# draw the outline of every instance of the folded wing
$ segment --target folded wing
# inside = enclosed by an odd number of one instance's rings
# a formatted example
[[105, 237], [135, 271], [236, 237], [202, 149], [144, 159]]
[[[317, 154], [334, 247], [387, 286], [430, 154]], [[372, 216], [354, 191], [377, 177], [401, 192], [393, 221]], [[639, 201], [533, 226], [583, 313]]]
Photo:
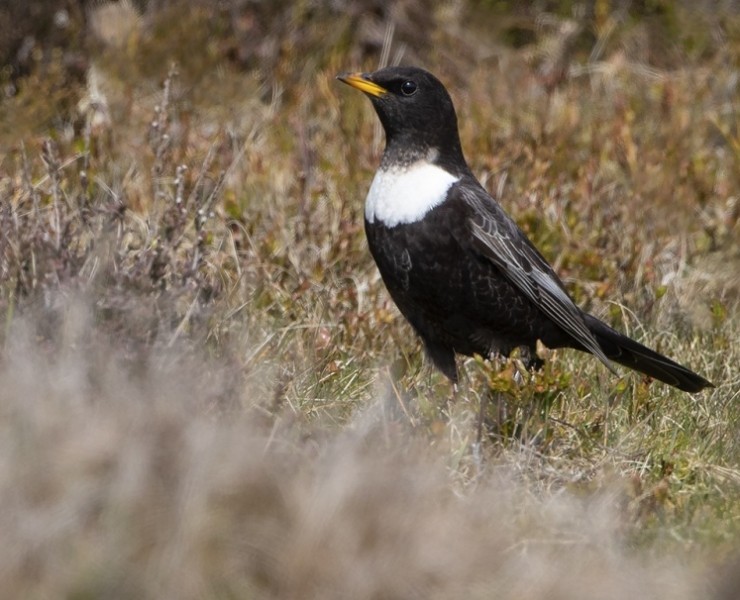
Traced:
[[595, 337], [585, 322], [584, 315], [569, 296], [556, 273], [518, 227], [493, 200], [482, 187], [467, 187], [456, 188], [470, 209], [470, 227], [476, 251], [494, 264], [509, 281], [513, 284], [558, 326], [568, 334], [579, 344], [601, 360], [611, 371], [615, 372]]

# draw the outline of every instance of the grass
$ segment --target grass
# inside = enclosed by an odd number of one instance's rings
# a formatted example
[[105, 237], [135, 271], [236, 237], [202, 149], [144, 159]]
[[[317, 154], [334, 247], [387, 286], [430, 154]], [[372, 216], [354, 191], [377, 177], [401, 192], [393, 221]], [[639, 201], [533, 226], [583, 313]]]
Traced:
[[[668, 2], [653, 16], [598, 8], [586, 16], [562, 2], [552, 14], [473, 1], [431, 11], [409, 0], [388, 13], [286, 2], [255, 6], [164, 3], [141, 13], [126, 1], [58, 19], [56, 34], [36, 37], [30, 53], [9, 57], [0, 128], [0, 498], [3, 537], [0, 582], [8, 597], [348, 598], [734, 598], [740, 517], [740, 374], [740, 281], [737, 69], [739, 16], [731, 6], [716, 12]], [[424, 363], [419, 344], [392, 304], [365, 247], [361, 204], [382, 151], [382, 136], [368, 101], [333, 81], [338, 71], [376, 68], [382, 53], [426, 66], [447, 83], [457, 105], [463, 144], [472, 168], [557, 268], [580, 305], [709, 378], [718, 386], [694, 397], [628, 373], [616, 378], [589, 356], [569, 351], [549, 352], [545, 369], [514, 384], [515, 361], [493, 365], [469, 358], [458, 400], [448, 405], [449, 385]], [[486, 435], [476, 444], [476, 421], [482, 405]]]

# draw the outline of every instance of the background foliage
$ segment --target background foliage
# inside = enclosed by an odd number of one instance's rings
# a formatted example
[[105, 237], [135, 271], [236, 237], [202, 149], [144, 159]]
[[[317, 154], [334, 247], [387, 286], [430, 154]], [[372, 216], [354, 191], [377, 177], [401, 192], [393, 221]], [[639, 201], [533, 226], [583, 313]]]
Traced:
[[[0, 518], [6, 541], [0, 555], [0, 586], [11, 597], [540, 598], [735, 598], [740, 513], [739, 427], [740, 169], [740, 10], [735, 2], [533, 2], [372, 0], [67, 2], [6, 2], [0, 10], [0, 316], [0, 440]], [[363, 199], [383, 149], [382, 133], [367, 100], [333, 80], [340, 70], [369, 70], [396, 61], [428, 67], [446, 83], [456, 103], [465, 152], [473, 170], [551, 260], [581, 306], [715, 381], [717, 388], [693, 397], [629, 374], [617, 380], [596, 361], [572, 351], [549, 352], [546, 369], [514, 384], [517, 363], [464, 362], [465, 381], [454, 403], [445, 379], [423, 366], [420, 346], [390, 301], [368, 254], [362, 229]], [[480, 444], [475, 424], [481, 409], [485, 426]]]

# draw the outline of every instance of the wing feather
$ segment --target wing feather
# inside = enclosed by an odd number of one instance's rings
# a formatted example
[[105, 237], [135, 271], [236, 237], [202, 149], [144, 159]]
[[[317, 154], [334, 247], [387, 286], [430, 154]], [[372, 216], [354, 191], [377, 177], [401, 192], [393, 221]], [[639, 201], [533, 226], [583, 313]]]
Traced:
[[458, 186], [464, 201], [471, 208], [470, 225], [476, 250], [497, 266], [508, 279], [555, 323], [614, 372], [613, 367], [585, 322], [582, 311], [575, 305], [552, 268], [513, 221], [482, 187]]

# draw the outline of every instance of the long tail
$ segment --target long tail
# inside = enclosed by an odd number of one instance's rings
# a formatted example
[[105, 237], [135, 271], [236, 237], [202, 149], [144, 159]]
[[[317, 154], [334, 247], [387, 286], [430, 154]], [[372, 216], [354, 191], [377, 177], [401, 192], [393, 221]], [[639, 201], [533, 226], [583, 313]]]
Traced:
[[707, 387], [715, 387], [712, 383], [687, 368], [623, 335], [591, 315], [585, 314], [585, 320], [587, 325], [596, 338], [603, 351], [609, 359], [627, 367], [645, 374], [684, 391], [691, 392], [698, 392]]

